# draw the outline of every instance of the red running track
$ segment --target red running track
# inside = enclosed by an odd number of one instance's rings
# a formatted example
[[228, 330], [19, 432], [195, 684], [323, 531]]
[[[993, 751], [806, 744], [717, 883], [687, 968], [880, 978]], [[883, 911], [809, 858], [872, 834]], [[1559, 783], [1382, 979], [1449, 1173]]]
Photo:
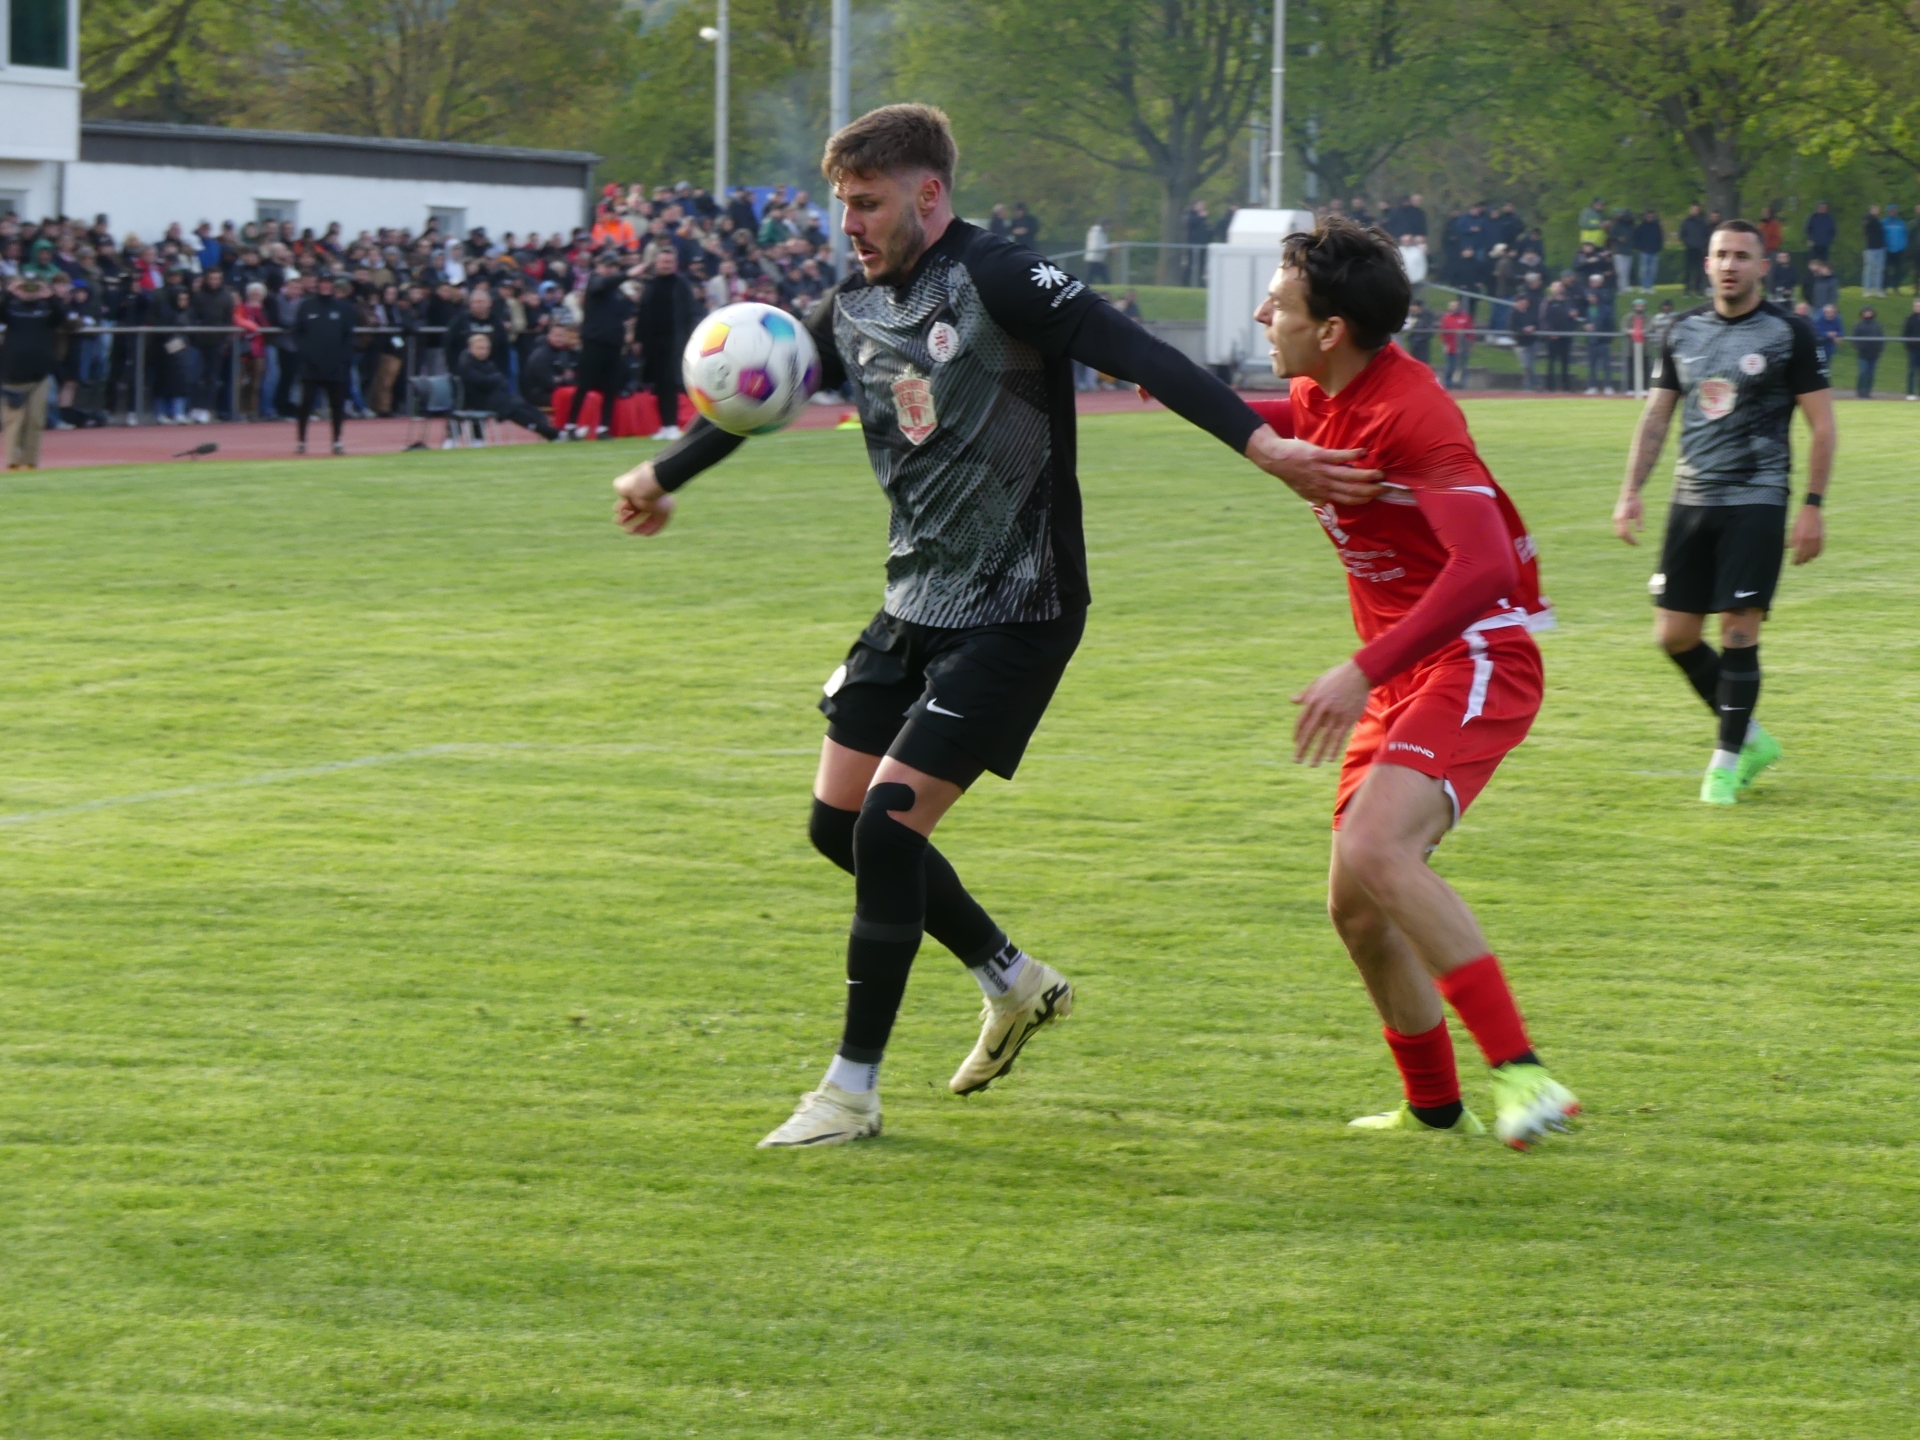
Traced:
[[[161, 463], [206, 442], [220, 447], [210, 460], [288, 460], [294, 458], [294, 425], [288, 420], [194, 426], [143, 426], [45, 432], [42, 443], [42, 469]], [[408, 422], [402, 419], [347, 421], [343, 436], [348, 456], [401, 452], [407, 444]], [[1077, 396], [1077, 411], [1085, 416], [1162, 410], [1156, 402], [1142, 402], [1131, 390], [1086, 392]], [[852, 407], [813, 405], [801, 413], [792, 428], [807, 430], [832, 428], [852, 412]], [[317, 420], [311, 425], [308, 461], [331, 459], [325, 424]], [[536, 435], [504, 422], [498, 427], [504, 444], [542, 443]], [[445, 433], [442, 422], [428, 426], [428, 443], [436, 449]], [[1514, 395], [1521, 392], [1476, 392], [1479, 398]]]

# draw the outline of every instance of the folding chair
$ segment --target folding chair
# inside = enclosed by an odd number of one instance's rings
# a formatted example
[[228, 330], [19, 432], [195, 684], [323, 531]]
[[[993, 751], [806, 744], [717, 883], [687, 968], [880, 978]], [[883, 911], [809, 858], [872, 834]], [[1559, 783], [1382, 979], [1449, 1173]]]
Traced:
[[445, 374], [424, 374], [413, 376], [407, 387], [407, 450], [428, 449], [428, 438], [434, 419], [446, 420], [448, 440], [454, 439], [455, 422], [454, 417], [460, 400], [456, 377]]

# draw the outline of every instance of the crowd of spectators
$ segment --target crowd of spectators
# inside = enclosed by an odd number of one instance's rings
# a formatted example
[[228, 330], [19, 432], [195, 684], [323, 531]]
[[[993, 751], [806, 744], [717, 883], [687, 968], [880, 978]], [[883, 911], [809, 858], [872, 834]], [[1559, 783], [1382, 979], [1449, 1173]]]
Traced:
[[[401, 412], [417, 375], [466, 374], [520, 419], [522, 402], [544, 409], [555, 388], [572, 382], [575, 356], [591, 355], [600, 388], [617, 394], [678, 384], [678, 352], [697, 317], [723, 304], [752, 299], [804, 314], [835, 279], [825, 217], [803, 191], [734, 192], [723, 205], [699, 187], [605, 186], [590, 225], [548, 234], [443, 234], [432, 221], [419, 233], [397, 227], [347, 236], [337, 223], [318, 233], [282, 222], [173, 224], [158, 238], [114, 234], [107, 218], [31, 222], [0, 215], [0, 287], [24, 280], [46, 287], [61, 316], [53, 334], [53, 425], [103, 423], [108, 415], [148, 409], [161, 424], [206, 423], [214, 418], [294, 419], [317, 371], [301, 354], [301, 307], [322, 297], [351, 307], [354, 324], [340, 378], [343, 400], [327, 408], [357, 417]], [[484, 359], [468, 343], [476, 329], [487, 334]], [[594, 274], [618, 275], [596, 293]], [[129, 329], [179, 333], [115, 335]]]

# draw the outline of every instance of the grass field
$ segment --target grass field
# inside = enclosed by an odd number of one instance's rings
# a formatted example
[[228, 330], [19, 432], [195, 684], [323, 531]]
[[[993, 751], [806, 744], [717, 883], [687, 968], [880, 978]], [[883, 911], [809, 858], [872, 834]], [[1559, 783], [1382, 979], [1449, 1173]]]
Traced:
[[1634, 410], [1628, 403], [1505, 401], [1470, 407], [1484, 450], [1533, 523], [1559, 613], [1542, 720], [1435, 862], [1479, 907], [1548, 1059], [1588, 1103], [1586, 1123], [1535, 1152], [1342, 1128], [1397, 1096], [1375, 1021], [1321, 911], [1331, 774], [1285, 764], [1291, 692], [1352, 646], [1336, 561], [1304, 506], [1168, 416], [1092, 419], [1081, 427], [1096, 605], [1086, 642], [1015, 784], [983, 781], [941, 843], [1014, 937], [1073, 975], [1079, 1008], [1001, 1087], [961, 1103], [942, 1084], [971, 1039], [978, 994], [949, 956], [924, 950], [886, 1069], [887, 1137], [852, 1149], [791, 1154], [752, 1148], [820, 1072], [836, 1034], [849, 886], [804, 840], [818, 686], [876, 605], [885, 512], [853, 437], [827, 431], [768, 439], [699, 484], [659, 542], [626, 540], [606, 521], [615, 446], [37, 474], [0, 490], [7, 670], [0, 796], [0, 1436], [147, 1440], [246, 1437], [1065, 1437], [1890, 1438], [1919, 1430], [1914, 914], [1917, 835], [1914, 412], [1846, 401], [1828, 557], [1788, 576], [1766, 645], [1765, 715], [1788, 755], [1755, 798], [1724, 814], [1693, 801], [1711, 722], [1646, 636], [1649, 552], [1627, 553], [1605, 526]]

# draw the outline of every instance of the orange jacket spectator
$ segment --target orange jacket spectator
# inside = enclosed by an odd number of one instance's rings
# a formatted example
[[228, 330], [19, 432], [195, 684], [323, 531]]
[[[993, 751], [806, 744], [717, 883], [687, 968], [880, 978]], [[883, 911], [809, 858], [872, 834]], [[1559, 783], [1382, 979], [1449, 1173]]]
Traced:
[[625, 219], [614, 212], [603, 210], [596, 218], [592, 231], [592, 238], [596, 247], [604, 248], [610, 246], [622, 249], [633, 249], [637, 247], [637, 236], [633, 226]]

